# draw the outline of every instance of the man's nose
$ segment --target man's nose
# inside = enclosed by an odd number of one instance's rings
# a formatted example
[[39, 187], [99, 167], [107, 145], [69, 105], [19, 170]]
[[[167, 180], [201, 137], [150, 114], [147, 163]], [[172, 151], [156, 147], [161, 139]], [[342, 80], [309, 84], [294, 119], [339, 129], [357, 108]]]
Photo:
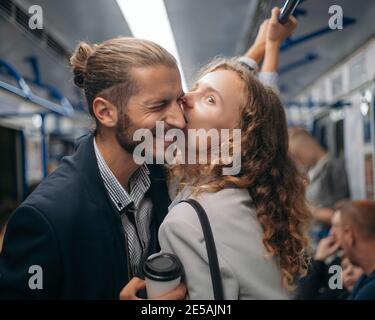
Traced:
[[168, 125], [172, 128], [184, 129], [186, 125], [186, 121], [183, 112], [182, 107], [179, 103], [175, 102], [168, 111], [168, 113], [165, 120]]

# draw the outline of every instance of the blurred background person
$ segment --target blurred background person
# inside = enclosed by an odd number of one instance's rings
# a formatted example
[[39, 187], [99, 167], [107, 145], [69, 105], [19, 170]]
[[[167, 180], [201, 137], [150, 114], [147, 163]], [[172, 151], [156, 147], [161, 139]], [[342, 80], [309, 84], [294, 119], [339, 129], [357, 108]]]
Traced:
[[356, 300], [371, 300], [375, 299], [375, 201], [369, 200], [358, 200], [343, 204], [339, 209], [341, 223], [339, 227], [338, 237], [345, 254], [353, 265], [362, 268], [364, 273], [355, 284], [349, 299]]
[[[309, 179], [309, 185], [307, 189], [308, 200], [315, 209], [326, 208], [332, 208], [340, 200], [346, 199], [350, 197], [350, 193], [349, 188], [344, 159], [331, 157], [327, 152], [306, 129], [300, 128], [292, 128], [289, 130], [290, 138], [290, 152], [293, 158], [301, 170], [306, 173]], [[332, 215], [320, 215], [317, 209], [316, 217], [325, 222], [330, 222]]]
[[290, 145], [289, 150], [292, 157], [301, 171], [305, 173], [308, 179], [307, 194], [307, 198], [311, 206], [314, 219], [312, 230], [313, 241], [317, 242], [323, 237], [327, 235], [332, 217], [334, 204], [341, 200], [350, 198], [349, 185], [345, 167], [345, 163], [342, 157], [337, 158], [330, 155], [306, 129], [302, 128], [290, 128], [289, 133]]
[[308, 300], [306, 299], [320, 300], [345, 299], [348, 295], [347, 291], [343, 289], [332, 290], [329, 286], [329, 278], [333, 275], [329, 273], [330, 266], [336, 266], [341, 264], [341, 258], [342, 254], [340, 248], [339, 236], [336, 234], [340, 231], [339, 227], [340, 223], [340, 216], [339, 212], [335, 212], [332, 217], [330, 232], [328, 236], [320, 240], [318, 244], [310, 264], [308, 274], [299, 281], [295, 298], [298, 299]]
[[355, 284], [358, 280], [363, 274], [363, 270], [361, 267], [353, 265], [348, 258], [344, 256], [341, 263], [342, 269], [342, 275], [343, 285], [345, 289], [348, 293], [352, 293]]
[[[299, 281], [297, 293], [295, 299], [312, 300], [340, 300], [347, 299], [353, 291], [354, 285], [363, 274], [363, 270], [360, 266], [353, 265], [345, 255], [341, 247], [340, 239], [342, 239], [341, 216], [340, 210], [335, 210], [331, 220], [330, 234], [319, 242], [315, 252], [314, 257], [311, 262], [307, 276], [303, 278]], [[341, 266], [342, 270], [342, 280], [343, 288], [330, 288], [329, 282], [333, 274], [329, 269], [333, 266]], [[336, 207], [340, 207], [344, 203], [339, 203]]]

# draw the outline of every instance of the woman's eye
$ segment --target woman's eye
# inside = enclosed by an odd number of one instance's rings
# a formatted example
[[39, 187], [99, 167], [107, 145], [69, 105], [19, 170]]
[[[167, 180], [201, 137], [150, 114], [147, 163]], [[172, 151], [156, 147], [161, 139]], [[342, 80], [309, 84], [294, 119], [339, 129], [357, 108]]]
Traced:
[[209, 96], [207, 99], [207, 101], [211, 104], [215, 104], [215, 98], [213, 96]]

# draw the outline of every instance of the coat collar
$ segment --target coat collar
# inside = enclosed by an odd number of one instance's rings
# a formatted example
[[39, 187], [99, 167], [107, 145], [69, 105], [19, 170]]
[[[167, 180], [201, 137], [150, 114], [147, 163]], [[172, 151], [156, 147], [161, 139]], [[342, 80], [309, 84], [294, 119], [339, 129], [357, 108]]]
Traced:
[[[93, 141], [94, 137], [94, 133], [89, 133], [77, 139], [76, 144], [76, 152], [72, 157], [75, 161], [77, 171], [82, 175], [86, 182], [88, 190], [94, 202], [98, 202], [97, 193], [106, 194], [106, 190], [102, 179], [100, 175], [98, 164], [96, 159]], [[163, 166], [154, 164], [147, 165], [150, 172], [151, 185], [147, 193], [150, 197], [153, 203], [157, 224], [161, 223], [167, 213], [170, 200], [168, 193], [167, 185], [166, 170]]]

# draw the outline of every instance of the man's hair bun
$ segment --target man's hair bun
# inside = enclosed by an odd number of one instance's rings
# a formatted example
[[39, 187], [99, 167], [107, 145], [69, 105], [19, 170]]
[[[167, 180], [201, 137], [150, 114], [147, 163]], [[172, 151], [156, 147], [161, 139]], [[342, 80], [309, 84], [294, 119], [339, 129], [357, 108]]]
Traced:
[[70, 64], [73, 66], [74, 80], [75, 85], [81, 88], [84, 88], [87, 61], [94, 51], [94, 47], [91, 45], [85, 42], [80, 42], [75, 49], [73, 54], [70, 59]]

